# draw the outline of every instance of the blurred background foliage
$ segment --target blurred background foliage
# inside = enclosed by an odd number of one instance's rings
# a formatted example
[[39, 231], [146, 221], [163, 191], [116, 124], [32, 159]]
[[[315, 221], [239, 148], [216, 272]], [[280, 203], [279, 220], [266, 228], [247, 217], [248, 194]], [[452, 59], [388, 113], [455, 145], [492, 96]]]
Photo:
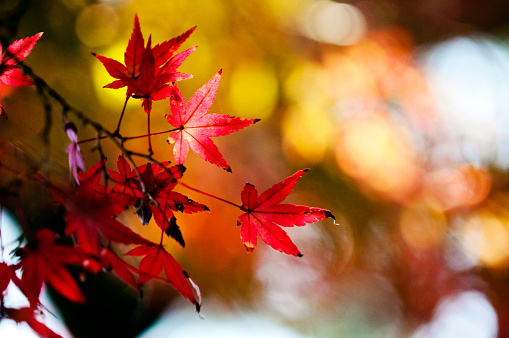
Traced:
[[[507, 189], [509, 162], [509, 53], [508, 44], [509, 3], [502, 0], [452, 0], [440, 1], [374, 0], [350, 1], [309, 0], [209, 0], [205, 1], [79, 0], [1, 1], [3, 14], [20, 11], [14, 26], [3, 20], [2, 39], [13, 39], [45, 32], [26, 62], [70, 103], [111, 130], [115, 128], [126, 93], [101, 87], [112, 80], [91, 52], [122, 60], [137, 12], [145, 38], [150, 34], [155, 44], [178, 35], [197, 25], [197, 29], [181, 50], [197, 44], [198, 48], [179, 69], [195, 76], [178, 84], [186, 99], [222, 68], [223, 76], [212, 112], [262, 119], [258, 125], [216, 141], [233, 170], [233, 175], [190, 155], [184, 182], [238, 203], [243, 185], [248, 181], [262, 191], [300, 168], [312, 168], [297, 186], [288, 201], [330, 209], [337, 216], [339, 227], [327, 221], [288, 231], [305, 256], [301, 259], [288, 257], [260, 245], [253, 254], [246, 254], [235, 226], [238, 210], [183, 189], [182, 193], [209, 206], [212, 212], [177, 216], [186, 242], [185, 250], [167, 241], [172, 253], [198, 283], [204, 295], [203, 312], [212, 319], [259, 317], [288, 329], [290, 337], [385, 337], [389, 336], [438, 337], [488, 337], [509, 335], [509, 197]], [[41, 151], [40, 134], [45, 112], [33, 88], [1, 88], [2, 103], [9, 114], [9, 121], [0, 121], [2, 139], [19, 142], [35, 156], [50, 156], [53, 176], [67, 180], [66, 137], [55, 113], [50, 150]], [[170, 321], [193, 309], [164, 286], [153, 283], [145, 291], [143, 306], [157, 313], [166, 309], [164, 316], [171, 324], [165, 331], [169, 337], [180, 329], [190, 334], [204, 323], [197, 319]], [[127, 137], [146, 133], [146, 117], [139, 103], [130, 101], [120, 133]], [[152, 131], [170, 130], [162, 116], [170, 111], [168, 101], [153, 103]], [[163, 135], [152, 138], [156, 158], [162, 161], [173, 158]], [[88, 168], [99, 159], [91, 143], [81, 145]], [[159, 231], [154, 223], [144, 229], [133, 216], [133, 229], [158, 239]], [[128, 141], [129, 148], [142, 152], [147, 150], [145, 139]], [[94, 137], [91, 130], [78, 125], [80, 140]], [[104, 147], [113, 168], [118, 150]], [[71, 326], [76, 321], [70, 309], [62, 315]]]

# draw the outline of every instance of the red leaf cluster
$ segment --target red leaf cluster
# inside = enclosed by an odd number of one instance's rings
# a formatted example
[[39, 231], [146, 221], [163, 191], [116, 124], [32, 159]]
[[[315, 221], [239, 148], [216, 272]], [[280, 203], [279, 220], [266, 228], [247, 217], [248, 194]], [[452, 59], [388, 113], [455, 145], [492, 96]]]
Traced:
[[113, 189], [119, 193], [131, 195], [135, 198], [133, 205], [136, 209], [142, 223], [146, 226], [153, 216], [156, 223], [161, 229], [167, 235], [175, 239], [181, 245], [186, 246], [181, 232], [176, 222], [175, 212], [193, 213], [208, 210], [208, 207], [200, 203], [193, 201], [186, 196], [173, 190], [185, 171], [185, 167], [181, 165], [177, 165], [169, 167], [161, 167], [150, 163], [139, 166], [134, 171], [130, 166], [123, 156], [118, 156], [117, 165], [118, 172], [108, 170], [109, 175], [117, 183]]
[[[176, 52], [196, 28], [191, 29], [177, 37], [152, 47], [151, 36], [145, 44], [137, 15], [133, 31], [125, 52], [124, 64], [112, 59], [94, 54], [115, 80], [104, 87], [116, 89], [127, 87], [126, 103], [130, 97], [142, 99], [145, 112], [150, 114], [153, 101], [169, 98], [171, 113], [164, 116], [173, 129], [159, 133], [169, 132], [168, 141], [173, 144], [174, 165], [153, 159], [150, 144], [150, 122], [148, 127], [149, 155], [145, 156], [128, 150], [123, 144], [128, 138], [120, 137], [118, 130], [111, 132], [79, 113], [73, 112], [86, 124], [94, 126], [98, 135], [95, 139], [102, 159], [86, 171], [74, 123], [67, 120], [68, 106], [63, 114], [64, 128], [71, 142], [65, 151], [69, 154], [69, 168], [78, 186], [60, 189], [39, 173], [34, 176], [50, 189], [55, 200], [64, 211], [65, 228], [58, 233], [45, 227], [32, 234], [26, 233], [27, 243], [15, 250], [21, 261], [14, 266], [0, 261], [0, 318], [9, 318], [19, 322], [26, 322], [42, 337], [59, 337], [36, 318], [40, 312], [39, 296], [44, 282], [72, 302], [83, 303], [87, 301], [78, 281], [68, 268], [73, 265], [83, 279], [87, 274], [110, 270], [126, 283], [136, 289], [155, 278], [168, 282], [200, 311], [201, 303], [200, 291], [189, 275], [163, 246], [164, 233], [185, 247], [185, 243], [181, 229], [177, 224], [176, 212], [193, 213], [209, 210], [205, 205], [190, 199], [174, 189], [179, 185], [234, 206], [245, 212], [238, 217], [241, 241], [250, 253], [256, 247], [258, 234], [266, 244], [277, 250], [295, 256], [303, 255], [282, 228], [306, 225], [333, 216], [329, 210], [299, 205], [281, 203], [308, 169], [300, 170], [259, 195], [255, 187], [247, 182], [241, 194], [242, 205], [238, 205], [189, 186], [181, 181], [186, 169], [184, 165], [190, 149], [203, 159], [230, 172], [230, 167], [211, 138], [230, 134], [252, 125], [260, 120], [208, 113], [215, 99], [222, 74], [221, 70], [209, 81], [195, 92], [187, 102], [175, 83], [193, 76], [176, 71], [182, 63], [197, 47], [193, 47], [181, 52]], [[42, 34], [14, 42], [0, 58], [0, 81], [13, 86], [21, 86], [33, 83], [18, 69], [18, 63], [26, 57]], [[128, 208], [133, 208], [145, 226], [153, 219], [161, 231], [160, 243], [154, 243], [121, 222], [118, 216]], [[30, 303], [29, 307], [17, 309], [5, 308], [3, 300], [7, 287], [11, 282], [23, 293]], [[106, 159], [100, 147], [104, 134], [113, 140], [123, 153], [116, 161], [116, 170], [106, 169]], [[141, 257], [138, 267], [129, 264], [112, 249], [112, 244], [130, 246], [127, 255]], [[149, 159], [150, 163], [135, 165], [132, 154]], [[64, 245], [58, 241], [65, 238], [70, 244]]]
[[[76, 246], [66, 246], [55, 243], [56, 233], [46, 228], [37, 231], [25, 246], [16, 250], [16, 255], [20, 257], [20, 263], [15, 265], [9, 265], [4, 262], [0, 262], [0, 317], [11, 319], [19, 323], [24, 321], [37, 333], [42, 337], [61, 337], [35, 318], [42, 313], [39, 309], [39, 297], [43, 283], [48, 284], [61, 294], [70, 300], [81, 304], [87, 300], [80, 289], [78, 284], [67, 268], [70, 265], [82, 265], [89, 257]], [[4, 294], [10, 281], [18, 288], [28, 300], [30, 305], [23, 308], [9, 308], [4, 306]], [[17, 277], [16, 270], [22, 270], [21, 278]]]

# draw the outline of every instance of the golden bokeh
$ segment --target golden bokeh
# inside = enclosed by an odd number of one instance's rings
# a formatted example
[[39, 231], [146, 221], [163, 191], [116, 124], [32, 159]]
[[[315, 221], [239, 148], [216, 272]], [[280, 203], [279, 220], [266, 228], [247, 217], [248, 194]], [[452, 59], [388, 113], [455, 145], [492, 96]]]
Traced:
[[493, 268], [500, 268], [509, 264], [509, 218], [506, 210], [501, 211], [498, 206], [493, 210], [493, 206], [480, 209], [467, 218], [463, 228], [462, 235], [463, 244], [466, 252], [471, 255], [476, 264]]
[[382, 196], [399, 201], [403, 201], [411, 195], [420, 184], [421, 174], [418, 165], [419, 163], [412, 145], [399, 128], [381, 115], [373, 113], [364, 117], [353, 118], [342, 125], [336, 150], [336, 160], [339, 168], [352, 177], [362, 186]]
[[81, 42], [87, 46], [93, 48], [109, 44], [117, 36], [118, 24], [117, 12], [109, 6], [100, 4], [95, 4], [83, 8], [77, 17], [75, 27], [77, 35]]
[[443, 213], [433, 210], [424, 205], [419, 205], [417, 206], [404, 209], [400, 215], [399, 224], [399, 230], [404, 241], [412, 248], [418, 250], [423, 250], [432, 249], [439, 245], [443, 239], [447, 228], [447, 219]]
[[230, 79], [229, 102], [233, 115], [246, 118], [256, 118], [265, 119], [272, 115], [276, 107], [278, 95], [278, 79], [269, 65], [256, 62], [246, 62], [240, 64], [234, 69]]
[[334, 133], [334, 129], [326, 110], [319, 107], [312, 103], [302, 104], [294, 106], [287, 111], [283, 119], [281, 132], [283, 137], [283, 144], [288, 153], [289, 158], [291, 154], [297, 154], [300, 160], [309, 165], [321, 162], [329, 149], [332, 137]]

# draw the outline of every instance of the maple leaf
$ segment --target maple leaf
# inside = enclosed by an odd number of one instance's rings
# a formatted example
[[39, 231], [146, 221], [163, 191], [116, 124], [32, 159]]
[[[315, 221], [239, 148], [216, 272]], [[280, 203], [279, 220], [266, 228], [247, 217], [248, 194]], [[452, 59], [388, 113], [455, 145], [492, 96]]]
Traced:
[[[195, 305], [197, 313], [199, 312], [201, 305], [201, 298], [199, 290], [197, 286], [192, 280], [187, 273], [173, 257], [169, 252], [164, 249], [161, 245], [157, 246], [148, 246], [142, 245], [129, 251], [126, 255], [135, 256], [144, 256], [140, 262], [139, 269], [144, 274], [140, 274], [138, 282], [142, 285], [161, 273], [163, 269], [168, 282], [172, 284], [181, 294]], [[193, 288], [197, 294], [196, 298], [193, 292]]]
[[0, 44], [0, 52], [1, 56], [0, 65], [0, 81], [10, 86], [20, 87], [33, 84], [33, 81], [21, 72], [19, 68], [18, 63], [27, 57], [37, 42], [43, 34], [43, 32], [36, 34], [36, 35], [15, 41], [7, 48], [7, 52], [4, 53]]
[[[9, 86], [18, 87], [28, 86], [33, 84], [33, 82], [30, 78], [23, 74], [19, 68], [18, 63], [27, 57], [37, 42], [43, 34], [43, 31], [33, 36], [14, 41], [11, 45], [7, 47], [7, 52], [3, 52], [2, 46], [0, 44], [0, 82]], [[7, 114], [4, 108], [0, 104], [0, 116], [7, 119]]]
[[209, 137], [221, 136], [230, 134], [253, 124], [259, 121], [259, 119], [249, 119], [217, 114], [206, 114], [212, 105], [216, 95], [222, 72], [221, 69], [211, 80], [195, 92], [191, 99], [186, 104], [184, 99], [178, 88], [173, 87], [173, 94], [170, 99], [171, 113], [165, 115], [168, 122], [178, 129], [169, 135], [168, 139], [169, 143], [174, 143], [173, 154], [177, 164], [184, 164], [188, 154], [189, 147], [203, 159], [224, 169], [231, 172], [231, 168], [226, 162], [216, 146]]
[[146, 47], [144, 47], [144, 40], [137, 15], [135, 15], [134, 28], [127, 46], [124, 59], [125, 66], [116, 60], [92, 53], [105, 67], [108, 73], [116, 80], [105, 86], [105, 88], [119, 89], [127, 86], [127, 96], [131, 96], [143, 99], [143, 107], [148, 114], [151, 110], [151, 104], [153, 100], [161, 100], [169, 96], [171, 86], [169, 83], [192, 78], [192, 75], [178, 72], [177, 69], [182, 63], [196, 48], [196, 46], [175, 55], [175, 53], [197, 27], [194, 27], [177, 37], [159, 44], [152, 48], [150, 36]]
[[145, 170], [146, 164], [136, 167], [138, 173], [133, 169], [131, 167], [127, 160], [121, 155], [117, 155], [117, 166], [118, 172], [112, 171], [114, 170], [106, 169], [109, 175], [116, 184], [114, 189], [123, 193], [126, 193], [126, 189], [130, 191], [127, 192], [134, 194], [133, 188], [134, 189], [138, 190], [142, 187], [139, 185], [138, 174], [140, 174]]
[[[171, 190], [177, 185], [185, 170], [185, 166], [179, 165], [164, 168], [159, 166], [155, 166], [150, 163], [136, 167], [139, 173], [145, 190], [145, 194], [149, 194], [151, 198], [147, 198], [143, 193], [141, 184], [138, 176], [123, 156], [119, 156], [117, 162], [118, 172], [108, 170], [109, 175], [117, 184], [114, 189], [121, 192], [131, 194], [137, 198], [136, 205], [138, 214], [142, 224], [147, 225], [153, 217], [157, 225], [169, 236], [173, 238], [184, 247], [185, 243], [181, 232], [176, 222], [174, 211], [178, 211], [186, 213], [191, 213], [208, 210], [208, 207], [202, 204], [191, 200], [184, 195]], [[144, 203], [139, 207], [140, 200]], [[163, 165], [167, 166], [168, 162], [164, 162]]]
[[153, 216], [156, 223], [166, 234], [174, 239], [184, 247], [185, 243], [179, 227], [176, 222], [176, 218], [173, 211], [177, 211], [190, 214], [196, 212], [207, 211], [210, 209], [205, 205], [190, 199], [186, 196], [177, 192], [170, 191], [168, 192], [162, 192], [157, 195], [155, 199], [158, 202], [158, 206], [153, 205]]
[[138, 78], [130, 78], [126, 80], [129, 88], [132, 93], [132, 97], [143, 99], [142, 105], [146, 113], [150, 113], [152, 108], [152, 101], [162, 100], [171, 96], [174, 81], [187, 79], [193, 76], [176, 72], [176, 70], [181, 64], [197, 47], [193, 47], [180, 53], [171, 59], [161, 67], [157, 67], [156, 57], [151, 46], [151, 39], [150, 36], [139, 69], [140, 74]]
[[139, 70], [140, 74], [137, 78], [128, 78], [126, 81], [133, 97], [142, 99], [142, 105], [146, 113], [150, 113], [152, 108], [152, 101], [162, 100], [170, 96], [172, 86], [168, 84], [173, 75], [165, 71], [161, 68], [156, 67], [155, 62], [155, 58], [151, 49], [151, 38], [149, 37], [145, 51], [143, 55]]
[[259, 196], [255, 187], [247, 182], [241, 194], [242, 206], [242, 210], [246, 212], [239, 216], [237, 226], [241, 225], [240, 233], [242, 242], [250, 253], [256, 246], [258, 233], [264, 242], [276, 250], [295, 256], [303, 256], [298, 249], [281, 227], [303, 226], [328, 217], [335, 219], [330, 211], [323, 209], [299, 205], [289, 204], [280, 204], [284, 199], [292, 190], [296, 183], [308, 169], [298, 171], [280, 182], [274, 185]]
[[18, 309], [12, 308], [4, 308], [4, 312], [6, 313], [7, 317], [13, 320], [17, 323], [26, 322], [40, 337], [49, 338], [61, 338], [63, 337], [57, 334], [35, 318], [38, 311], [32, 308], [28, 307]]
[[111, 250], [103, 247], [100, 251], [98, 256], [94, 259], [85, 260], [83, 264], [84, 269], [89, 272], [96, 274], [103, 270], [111, 271], [115, 274], [122, 280], [135, 289], [139, 291], [139, 287], [133, 275], [134, 274], [138, 275], [140, 270], [130, 265], [121, 258], [118, 254]]
[[[21, 279], [25, 287], [36, 300], [38, 298], [42, 287], [43, 281], [48, 284], [65, 297], [72, 301], [79, 303], [85, 303], [85, 298], [76, 282], [65, 266], [68, 265], [82, 265], [87, 256], [77, 247], [66, 246], [55, 244], [55, 233], [45, 227], [37, 231], [34, 235], [33, 239], [24, 247], [19, 249], [17, 253], [21, 256], [21, 266], [23, 270]], [[34, 299], [30, 296], [31, 304]]]
[[[193, 213], [208, 210], [208, 207], [200, 203], [193, 201], [184, 195], [172, 190], [177, 184], [182, 175], [185, 170], [185, 166], [179, 165], [173, 166], [169, 168], [169, 172], [158, 167], [157, 171], [153, 171], [151, 164], [147, 164], [146, 168], [142, 175], [142, 179], [148, 189], [148, 193], [152, 196], [152, 200], [148, 204], [150, 211], [149, 215], [153, 215], [155, 222], [166, 234], [174, 239], [184, 247], [185, 243], [180, 229], [176, 222], [174, 211], [189, 213]], [[150, 218], [141, 221], [147, 224]]]
[[100, 176], [104, 162], [100, 161], [95, 165], [84, 173], [80, 173], [81, 186], [77, 190], [67, 194], [52, 189], [54, 197], [66, 208], [65, 218], [66, 222], [65, 234], [70, 235], [76, 234], [78, 242], [84, 250], [91, 253], [98, 254], [101, 248], [101, 237], [111, 241], [123, 244], [141, 244], [152, 245], [153, 243], [136, 233], [126, 226], [114, 218], [128, 206], [134, 203], [133, 196], [114, 191], [110, 192], [104, 187], [99, 185]]

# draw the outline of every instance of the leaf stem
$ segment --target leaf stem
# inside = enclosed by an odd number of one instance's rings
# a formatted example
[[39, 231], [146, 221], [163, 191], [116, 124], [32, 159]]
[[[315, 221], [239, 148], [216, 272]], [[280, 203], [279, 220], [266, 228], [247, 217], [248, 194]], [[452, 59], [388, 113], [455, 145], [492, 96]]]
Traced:
[[171, 129], [163, 131], [152, 133], [149, 135], [147, 134], [135, 136], [129, 137], [125, 137], [122, 139], [126, 140], [130, 140], [140, 138], [157, 135], [168, 133], [170, 133], [174, 131], [178, 130], [178, 128], [174, 128], [172, 129]]
[[104, 139], [108, 137], [104, 135], [103, 135], [98, 138], [96, 137], [83, 140], [78, 141], [77, 143], [80, 144], [86, 143], [94, 141], [97, 141], [99, 139]]
[[217, 196], [207, 193], [196, 188], [192, 187], [185, 183], [180, 181], [179, 184], [189, 189], [199, 193], [206, 196], [213, 198], [220, 201], [238, 208], [242, 210], [242, 206], [227, 200]]
[[113, 135], [118, 136], [120, 136], [119, 132], [121, 124], [126, 108], [127, 103], [130, 97], [129, 92], [129, 90], [126, 95], [126, 97], [121, 114], [121, 115], [118, 122], [116, 130], [113, 133]]
[[[168, 221], [166, 217], [163, 217], [163, 224], [161, 227], [161, 233], [159, 246], [160, 244], [161, 248], [163, 244], [165, 231], [164, 226]], [[164, 208], [163, 206], [162, 210], [160, 205], [157, 205], [157, 207], [162, 214], [164, 215], [164, 211], [167, 207], [167, 204], [168, 198], [166, 198]], [[170, 226], [169, 223], [168, 226]]]
[[150, 122], [150, 110], [147, 115], [147, 125], [148, 143], [148, 154], [151, 155], [153, 154], [151, 142]]

